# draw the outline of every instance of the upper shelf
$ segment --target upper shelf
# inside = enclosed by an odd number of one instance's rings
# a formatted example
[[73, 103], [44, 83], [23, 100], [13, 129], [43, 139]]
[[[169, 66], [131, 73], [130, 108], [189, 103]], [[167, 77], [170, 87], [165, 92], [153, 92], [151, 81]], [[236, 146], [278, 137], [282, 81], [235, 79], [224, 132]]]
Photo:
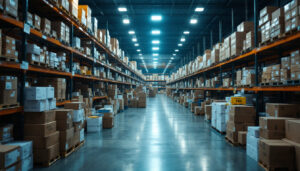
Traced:
[[[297, 33], [286, 37], [280, 40], [274, 42], [270, 44], [257, 48], [254, 49], [247, 53], [241, 55], [235, 58], [233, 58], [223, 62], [221, 62], [213, 66], [211, 66], [207, 68], [205, 68], [193, 73], [177, 79], [167, 83], [169, 85], [188, 78], [216, 69], [235, 62], [244, 60], [244, 59], [253, 57], [256, 55], [266, 56], [270, 56], [274, 55], [278, 53], [277, 49], [290, 46], [294, 46], [295, 45], [294, 43], [298, 42], [300, 39], [300, 32]], [[298, 47], [293, 47], [296, 48]]]
[[265, 86], [267, 87], [252, 87], [236, 88], [230, 87], [226, 88], [220, 87], [222, 88], [171, 88], [167, 87], [167, 88], [172, 89], [189, 90], [206, 90], [223, 91], [251, 91], [255, 92], [270, 91], [291, 92], [300, 91], [300, 86], [281, 86], [275, 87], [269, 86], [271, 87]]

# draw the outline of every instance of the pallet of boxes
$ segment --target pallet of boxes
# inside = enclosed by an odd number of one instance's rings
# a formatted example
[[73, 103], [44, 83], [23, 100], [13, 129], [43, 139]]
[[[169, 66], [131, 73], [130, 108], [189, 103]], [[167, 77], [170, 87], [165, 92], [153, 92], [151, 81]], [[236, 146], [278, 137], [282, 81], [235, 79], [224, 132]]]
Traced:
[[17, 77], [11, 76], [0, 76], [0, 109], [5, 109], [19, 106], [19, 104], [17, 101], [18, 92], [17, 89], [17, 84], [18, 80]]
[[225, 134], [226, 130], [226, 115], [227, 103], [221, 100], [213, 100], [212, 105], [212, 109], [211, 124], [212, 128], [213, 128], [218, 132], [222, 134]]
[[299, 132], [300, 124], [299, 119], [296, 119], [300, 114], [298, 105], [293, 104], [271, 103], [266, 103], [266, 112], [270, 117], [261, 117], [259, 120], [260, 131], [259, 152], [259, 164], [264, 168], [271, 170], [275, 170], [279, 169], [286, 170], [299, 170], [300, 168], [299, 162], [300, 164], [299, 139]]
[[54, 97], [54, 87], [26, 87], [25, 90], [24, 116], [24, 139], [33, 142], [33, 160], [35, 165], [47, 167], [51, 165], [60, 158], [59, 149], [59, 132], [56, 127], [57, 127], [55, 110], [56, 106], [56, 101]]

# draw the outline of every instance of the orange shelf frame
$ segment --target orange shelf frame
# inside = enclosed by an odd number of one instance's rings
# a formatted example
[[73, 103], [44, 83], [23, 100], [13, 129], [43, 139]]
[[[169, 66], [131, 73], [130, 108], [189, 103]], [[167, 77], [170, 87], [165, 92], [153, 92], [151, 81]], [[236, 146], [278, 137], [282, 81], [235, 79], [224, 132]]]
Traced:
[[0, 110], [0, 116], [8, 115], [12, 114], [19, 113], [23, 112], [23, 107], [20, 106], [20, 107], [6, 109]]
[[93, 97], [93, 100], [105, 99], [109, 98], [106, 96], [97, 96]]

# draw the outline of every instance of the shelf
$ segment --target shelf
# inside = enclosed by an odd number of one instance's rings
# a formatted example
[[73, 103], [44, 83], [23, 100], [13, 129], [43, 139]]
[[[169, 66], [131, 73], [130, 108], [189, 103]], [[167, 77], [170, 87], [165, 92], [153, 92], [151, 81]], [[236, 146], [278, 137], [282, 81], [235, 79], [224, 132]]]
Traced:
[[6, 109], [0, 110], [0, 116], [8, 115], [18, 113], [23, 112], [23, 107], [20, 106], [20, 107]]
[[147, 82], [166, 82], [166, 80], [144, 80]]
[[66, 103], [70, 103], [72, 101], [69, 100], [65, 100], [67, 101], [57, 102], [56, 101], [56, 106], [62, 106], [66, 104]]
[[300, 86], [280, 86], [276, 87], [250, 87], [252, 88], [247, 87], [241, 88], [242, 87], [236, 88], [231, 88], [233, 87], [225, 88], [192, 88], [171, 88], [167, 87], [167, 88], [172, 89], [189, 90], [203, 90], [220, 91], [242, 91], [240, 90], [249, 91], [257, 92], [272, 91], [288, 92], [292, 92], [299, 91], [300, 93]]
[[[254, 49], [251, 51], [247, 53], [241, 55], [235, 58], [231, 59], [228, 60], [215, 65], [198, 71], [183, 77], [177, 79], [167, 83], [169, 85], [185, 79], [198, 75], [205, 72], [211, 71], [214, 69], [230, 64], [234, 62], [243, 60], [243, 59], [251, 57], [251, 56], [260, 55], [264, 52], [271, 51], [276, 48], [289, 44], [291, 44], [296, 41], [300, 40], [300, 32], [299, 32], [294, 35], [287, 36], [287, 37], [280, 40], [274, 42], [268, 45], [267, 45]], [[276, 53], [276, 51], [275, 51], [272, 53]]]
[[94, 102], [96, 100], [103, 99], [107, 99], [109, 97], [105, 96], [95, 96], [97, 97], [93, 97]]

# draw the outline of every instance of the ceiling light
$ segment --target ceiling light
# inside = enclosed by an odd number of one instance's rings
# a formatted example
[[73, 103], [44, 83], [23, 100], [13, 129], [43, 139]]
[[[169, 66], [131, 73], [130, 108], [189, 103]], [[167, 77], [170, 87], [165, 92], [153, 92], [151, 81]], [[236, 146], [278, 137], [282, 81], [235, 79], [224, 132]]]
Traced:
[[175, 52], [173, 55], [174, 56], [176, 56]]
[[153, 47], [152, 50], [156, 50], [155, 51], [160, 49], [158, 48], [160, 47]]
[[152, 21], [161, 21], [162, 20], [162, 16], [160, 15], [152, 15], [151, 18]]
[[159, 44], [161, 42], [158, 40], [154, 40], [153, 39], [152, 44]]
[[182, 33], [186, 35], [189, 34], [191, 33], [188, 31], [185, 31]]
[[151, 34], [152, 33], [154, 35], [159, 35], [160, 34], [160, 30], [152, 30]]
[[129, 24], [130, 22], [131, 21], [127, 18], [123, 19], [123, 21], [124, 24]]
[[204, 10], [204, 8], [202, 7], [197, 7], [196, 9], [195, 7], [195, 12], [203, 12]]
[[142, 56], [141, 52], [139, 55], [140, 56]]
[[143, 57], [141, 57], [139, 58], [143, 60]]
[[135, 31], [131, 30], [127, 33], [129, 33], [131, 35], [135, 34]]
[[180, 50], [176, 49], [175, 48], [175, 52], [178, 52]]
[[181, 43], [177, 45], [181, 47], [183, 45]]
[[142, 50], [138, 49], [137, 48], [137, 52], [140, 52]]
[[175, 57], [171, 57], [171, 60], [175, 59], [173, 58]]
[[153, 60], [158, 60], [158, 58], [153, 58]]
[[137, 42], [137, 38], [132, 38], [133, 43], [134, 42]]
[[120, 12], [127, 12], [127, 8], [125, 7], [119, 7], [118, 10]]
[[153, 56], [158, 56], [160, 54], [154, 53]]
[[190, 20], [190, 24], [195, 24], [199, 21], [198, 20], [193, 18], [193, 19]]
[[137, 43], [135, 43], [134, 46], [136, 46], [136, 47], [140, 45]]
[[185, 42], [187, 40], [185, 38], [181, 38], [180, 40], [181, 42]]
[[154, 61], [153, 64], [157, 64], [159, 62]]

